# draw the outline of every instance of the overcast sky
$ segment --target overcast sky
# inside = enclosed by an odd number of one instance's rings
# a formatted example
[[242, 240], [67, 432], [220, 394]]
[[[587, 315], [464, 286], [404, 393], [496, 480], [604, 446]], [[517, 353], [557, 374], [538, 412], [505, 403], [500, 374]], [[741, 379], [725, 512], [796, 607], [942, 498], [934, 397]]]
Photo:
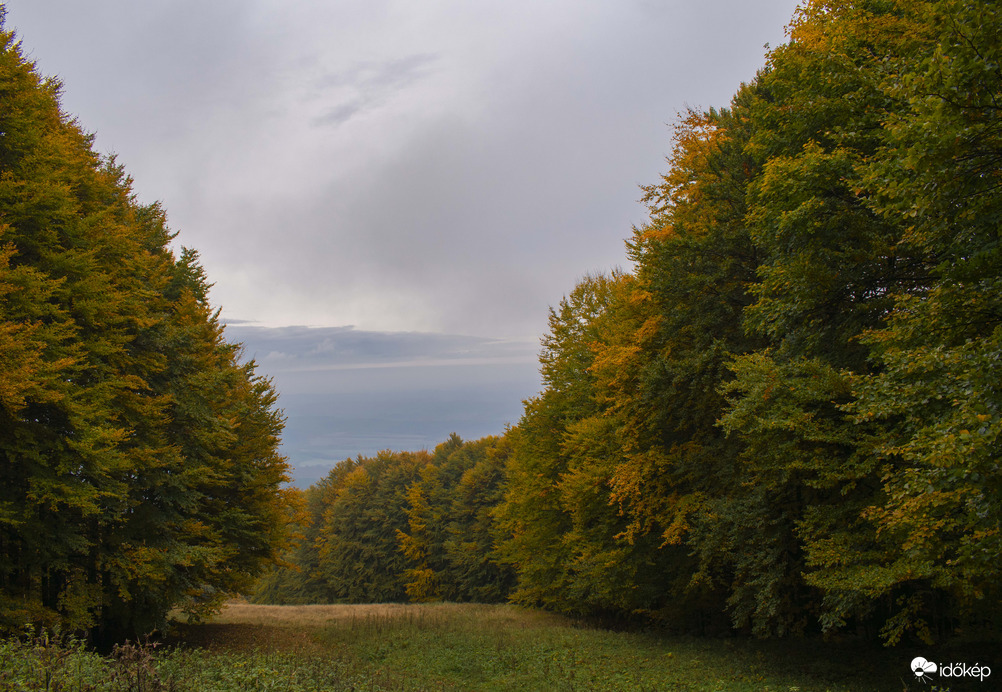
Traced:
[[[646, 218], [638, 185], [656, 182], [670, 148], [671, 125], [681, 108], [725, 106], [741, 82], [751, 80], [764, 61], [764, 44], [779, 45], [796, 0], [491, 0], [337, 0], [8, 0], [6, 22], [43, 73], [63, 80], [63, 107], [96, 136], [97, 150], [116, 153], [133, 178], [141, 202], [162, 201], [179, 243], [199, 250], [225, 321], [242, 324], [241, 340], [271, 339], [248, 327], [313, 326], [368, 334], [425, 332], [479, 337], [460, 370], [516, 366], [497, 362], [496, 344], [529, 344], [533, 353], [546, 326], [547, 311], [585, 275], [626, 265], [623, 240]], [[285, 330], [307, 339], [288, 351], [302, 354], [323, 341], [319, 333]], [[303, 394], [290, 377], [275, 377], [283, 396]], [[470, 383], [437, 360], [435, 377]], [[387, 373], [353, 362], [351, 372]], [[522, 371], [536, 368], [521, 346]], [[399, 344], [429, 344], [401, 336]], [[453, 339], [443, 353], [456, 354]]]

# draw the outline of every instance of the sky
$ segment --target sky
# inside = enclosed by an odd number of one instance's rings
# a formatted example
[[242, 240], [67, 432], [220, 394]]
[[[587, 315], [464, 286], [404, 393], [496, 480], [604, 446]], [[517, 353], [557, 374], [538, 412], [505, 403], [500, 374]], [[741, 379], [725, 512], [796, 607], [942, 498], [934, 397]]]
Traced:
[[765, 64], [765, 44], [780, 45], [796, 0], [574, 0], [485, 2], [470, 0], [87, 0], [8, 0], [6, 21], [40, 71], [63, 82], [62, 104], [94, 138], [97, 151], [114, 154], [132, 177], [139, 201], [162, 203], [178, 244], [197, 249], [231, 339], [241, 341], [279, 391], [288, 422], [283, 448], [295, 467], [297, 484], [309, 483], [339, 459], [384, 449], [429, 449], [455, 431], [467, 439], [501, 432], [521, 414], [521, 401], [539, 391], [536, 356], [549, 311], [583, 276], [628, 266], [623, 242], [646, 218], [639, 185], [656, 183], [671, 150], [671, 125], [685, 108], [720, 107]]

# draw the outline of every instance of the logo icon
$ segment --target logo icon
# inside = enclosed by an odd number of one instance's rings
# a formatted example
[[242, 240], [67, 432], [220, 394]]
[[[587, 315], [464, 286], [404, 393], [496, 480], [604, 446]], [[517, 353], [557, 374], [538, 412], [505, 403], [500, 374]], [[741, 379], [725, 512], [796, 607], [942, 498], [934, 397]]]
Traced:
[[931, 679], [930, 675], [937, 673], [937, 664], [933, 662], [929, 661], [922, 657], [917, 657], [912, 660], [910, 667], [916, 678], [924, 683]]

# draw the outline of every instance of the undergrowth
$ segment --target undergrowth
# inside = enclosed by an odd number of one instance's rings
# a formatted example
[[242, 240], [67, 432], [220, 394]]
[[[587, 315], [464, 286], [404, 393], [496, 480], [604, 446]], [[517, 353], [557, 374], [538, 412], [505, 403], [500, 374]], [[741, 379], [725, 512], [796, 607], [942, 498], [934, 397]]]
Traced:
[[346, 666], [324, 658], [306, 657], [288, 653], [217, 651], [179, 647], [161, 647], [151, 642], [127, 643], [115, 646], [110, 655], [103, 656], [87, 648], [81, 639], [49, 632], [34, 633], [29, 631], [23, 636], [0, 640], [0, 692], [179, 692], [298, 691], [379, 690], [376, 686], [346, 670]]
[[[93, 692], [237, 691], [442, 690], [657, 690], [695, 692], [850, 692], [934, 690], [935, 684], [918, 684], [906, 665], [913, 653], [843, 643], [838, 645], [818, 641], [772, 642], [668, 636], [659, 632], [613, 632], [536, 610], [505, 606], [430, 604], [418, 606], [319, 607], [287, 611], [246, 606], [226, 609], [213, 623], [180, 625], [172, 643], [134, 642], [117, 646], [108, 656], [93, 652], [80, 639], [56, 633], [27, 631], [21, 636], [0, 640], [0, 691]], [[953, 685], [953, 691], [990, 689], [992, 685]]]

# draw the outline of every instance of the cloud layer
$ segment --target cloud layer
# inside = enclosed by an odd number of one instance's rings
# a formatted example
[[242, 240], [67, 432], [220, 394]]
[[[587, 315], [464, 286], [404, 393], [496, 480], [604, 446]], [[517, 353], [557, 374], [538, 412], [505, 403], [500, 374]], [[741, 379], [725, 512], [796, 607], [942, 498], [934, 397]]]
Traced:
[[140, 201], [162, 201], [180, 244], [198, 249], [233, 339], [243, 341], [265, 375], [273, 376], [288, 420], [283, 446], [302, 486], [319, 477], [337, 460], [384, 449], [429, 449], [455, 431], [467, 439], [501, 432], [521, 414], [521, 402], [539, 389], [535, 357], [550, 307], [587, 274], [607, 271], [625, 262], [624, 240], [645, 218], [638, 185], [657, 182], [670, 148], [670, 124], [685, 106], [725, 106], [741, 81], [751, 80], [763, 62], [763, 43], [779, 44], [796, 0], [638, 0], [469, 2], [458, 0], [340, 0], [334, 4], [297, 0], [6, 0], [7, 21], [41, 71], [64, 81], [63, 106], [132, 174]]
[[472, 3], [455, 1], [391, 2], [224, 1], [10, 0], [7, 25], [17, 30], [42, 70], [65, 81], [64, 105], [96, 136], [99, 149], [116, 152], [134, 177], [141, 200], [163, 200], [181, 243], [199, 249], [226, 316], [269, 324], [353, 325], [373, 330], [419, 330], [499, 336], [537, 336], [545, 327], [546, 312], [584, 273], [607, 270], [624, 261], [623, 240], [644, 217], [637, 185], [656, 181], [670, 145], [669, 124], [684, 105], [725, 105], [741, 80], [751, 79], [763, 61], [763, 43], [779, 43], [795, 0], [749, 3], [742, 0]]

